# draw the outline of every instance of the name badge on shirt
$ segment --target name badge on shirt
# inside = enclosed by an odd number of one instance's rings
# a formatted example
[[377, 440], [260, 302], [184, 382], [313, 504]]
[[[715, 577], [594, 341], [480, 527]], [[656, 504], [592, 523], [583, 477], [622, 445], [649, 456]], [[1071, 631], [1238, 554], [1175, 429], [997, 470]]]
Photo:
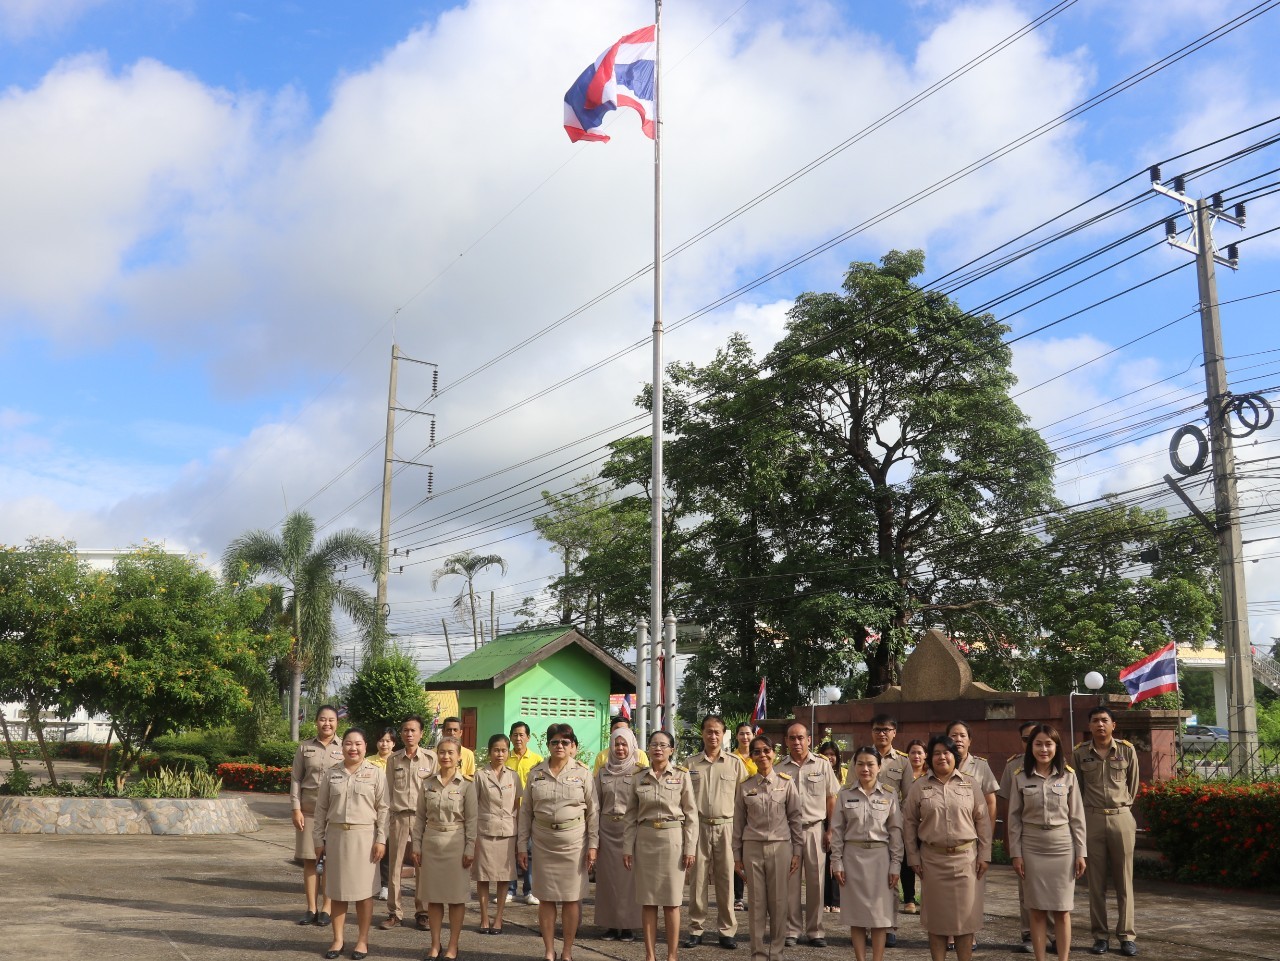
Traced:
[[844, 803], [844, 808], [849, 809], [853, 808], [859, 803], [859, 799], [855, 798], [847, 798]]

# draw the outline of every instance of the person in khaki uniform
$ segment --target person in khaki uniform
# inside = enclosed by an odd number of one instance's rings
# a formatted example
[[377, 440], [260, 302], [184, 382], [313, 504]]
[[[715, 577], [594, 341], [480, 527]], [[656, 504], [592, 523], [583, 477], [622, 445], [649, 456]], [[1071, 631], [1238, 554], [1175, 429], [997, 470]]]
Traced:
[[366, 738], [361, 728], [350, 728], [342, 741], [343, 761], [325, 772], [318, 791], [315, 812], [315, 858], [325, 857], [328, 865], [326, 886], [332, 905], [332, 943], [324, 958], [336, 959], [344, 946], [344, 929], [348, 902], [355, 902], [358, 927], [357, 943], [351, 956], [358, 961], [366, 956], [373, 911], [372, 885], [385, 850], [388, 818], [388, 798], [384, 771], [366, 759]]
[[[499, 732], [488, 739], [489, 766], [478, 773], [474, 781], [477, 799], [478, 831], [475, 862], [472, 867], [472, 879], [476, 881], [480, 918], [480, 933], [499, 936], [503, 930], [503, 915], [510, 885], [517, 875], [515, 852], [516, 821], [520, 784], [518, 774], [506, 765], [510, 749], [510, 740]], [[494, 924], [490, 924], [488, 917], [489, 886], [492, 882], [495, 887], [496, 907]]]
[[330, 923], [330, 903], [325, 891], [323, 875], [318, 874], [315, 850], [314, 817], [316, 801], [324, 772], [331, 766], [343, 760], [342, 746], [336, 735], [338, 720], [336, 708], [325, 704], [316, 711], [317, 736], [300, 743], [293, 761], [290, 785], [290, 797], [295, 835], [294, 858], [302, 862], [307, 909], [298, 924], [326, 926]]
[[[997, 797], [1004, 799], [1007, 805], [1011, 800], [1011, 787], [1014, 777], [1024, 771], [1024, 757], [1030, 742], [1031, 730], [1037, 726], [1037, 721], [1024, 721], [1019, 728], [1019, 734], [1023, 744], [1023, 753], [1013, 755], [1008, 758], [999, 780]], [[1033, 953], [1031, 931], [1030, 914], [1025, 902], [1023, 881], [1020, 877], [1018, 885], [1020, 917], [1020, 930], [1022, 942], [1018, 949], [1023, 953]], [[1048, 914], [1048, 937], [1051, 944], [1055, 943], [1056, 931], [1053, 914]], [[1006, 834], [1008, 830], [1008, 820], [1006, 816]]]
[[699, 821], [698, 856], [693, 867], [690, 896], [690, 935], [681, 943], [684, 948], [693, 947], [702, 943], [708, 908], [709, 887], [713, 882], [716, 894], [718, 941], [720, 948], [735, 949], [737, 922], [733, 906], [733, 863], [732, 840], [733, 814], [738, 785], [748, 778], [748, 772], [738, 755], [724, 751], [725, 725], [722, 716], [709, 714], [703, 719], [701, 727], [704, 750], [691, 758], [686, 765], [690, 774]]
[[663, 907], [668, 961], [677, 958], [680, 926], [680, 909], [683, 902], [686, 877], [696, 860], [699, 828], [691, 778], [688, 771], [673, 764], [674, 739], [666, 731], [658, 730], [651, 735], [649, 745], [650, 767], [635, 774], [624, 821], [623, 860], [625, 869], [634, 870], [636, 878], [636, 901], [641, 905], [646, 961], [655, 961], [658, 907]]
[[426, 780], [419, 795], [413, 838], [413, 861], [419, 869], [417, 880], [419, 895], [427, 903], [431, 942], [428, 960], [440, 957], [441, 937], [445, 906], [448, 905], [450, 936], [445, 961], [457, 959], [466, 905], [470, 891], [470, 868], [474, 861], [478, 822], [475, 782], [463, 775], [458, 765], [462, 746], [455, 738], [444, 737], [437, 744], [438, 771]]
[[[396, 927], [403, 922], [402, 893], [402, 869], [411, 843], [421, 785], [439, 768], [435, 753], [420, 746], [425, 723], [420, 716], [412, 715], [404, 720], [400, 730], [404, 748], [395, 752], [388, 761], [386, 771], [390, 800], [387, 918], [381, 922], [380, 928], [384, 930]], [[420, 930], [428, 930], [427, 906], [417, 890], [415, 877], [415, 919]]]
[[1090, 869], [1087, 873], [1092, 934], [1095, 940], [1090, 953], [1104, 954], [1109, 948], [1106, 896], [1108, 878], [1116, 889], [1118, 917], [1116, 931], [1122, 956], [1136, 956], [1137, 950], [1133, 903], [1133, 857], [1136, 835], [1136, 826], [1130, 809], [1139, 787], [1138, 759], [1136, 750], [1130, 742], [1114, 737], [1115, 719], [1109, 708], [1099, 705], [1089, 712], [1090, 739], [1075, 747], [1072, 761], [1080, 786], [1085, 811], [1087, 850]]
[[[971, 732], [966, 722], [957, 719], [948, 725], [947, 735], [957, 747], [959, 754], [958, 772], [972, 778], [984, 797], [988, 807], [988, 823], [994, 828], [996, 821], [997, 797], [999, 783], [986, 759], [971, 753]], [[979, 901], [985, 900], [986, 875], [979, 880]], [[984, 921], [980, 915], [978, 931]], [[977, 941], [975, 932], [974, 944], [976, 948]]]
[[789, 910], [789, 882], [801, 865], [803, 845], [803, 814], [800, 796], [792, 777], [774, 769], [774, 749], [768, 738], [758, 735], [750, 741], [749, 750], [758, 770], [739, 786], [735, 800], [733, 834], [735, 872], [744, 879], [751, 893], [751, 909], [748, 916], [752, 961], [783, 961], [785, 954], [785, 935]]
[[476, 771], [476, 759], [474, 751], [462, 745], [462, 733], [463, 727], [461, 719], [457, 717], [449, 717], [442, 720], [441, 738], [452, 738], [458, 741], [461, 754], [459, 764], [459, 769], [462, 775], [467, 778], [474, 778]]
[[[895, 748], [893, 742], [897, 732], [898, 724], [893, 716], [881, 713], [875, 716], [871, 722], [872, 743], [881, 759], [881, 764], [878, 782], [900, 796], [903, 792], [902, 785], [909, 769], [907, 754]], [[858, 776], [851, 763], [844, 779], [844, 786], [854, 786], [858, 784]]]
[[1030, 911], [1031, 942], [1037, 961], [1046, 960], [1047, 919], [1055, 916], [1059, 941], [1057, 952], [1060, 961], [1068, 959], [1071, 939], [1071, 914], [1075, 899], [1075, 883], [1086, 869], [1086, 835], [1083, 806], [1073, 769], [1066, 764], [1060, 736], [1052, 725], [1036, 724], [1029, 731], [1029, 746], [1011, 781], [1008, 821], [1009, 850], [1025, 905]]
[[629, 802], [634, 790], [634, 779], [641, 769], [637, 759], [639, 750], [635, 736], [629, 727], [617, 727], [611, 734], [612, 746], [610, 759], [596, 775], [596, 790], [600, 814], [600, 850], [596, 868], [595, 923], [605, 929], [602, 940], [635, 941], [634, 931], [642, 927], [642, 909], [636, 898], [634, 873], [624, 868], [624, 840]]
[[576, 738], [570, 724], [552, 724], [547, 731], [548, 758], [530, 770], [519, 810], [517, 858], [522, 871], [529, 861], [526, 846], [532, 838], [533, 857], [539, 866], [533, 877], [533, 892], [539, 901], [538, 920], [547, 961], [556, 961], [554, 940], [557, 906], [561, 906], [564, 944], [559, 961], [571, 961], [580, 918], [580, 901], [589, 870], [595, 866], [599, 839], [596, 795], [590, 769], [569, 755]]
[[[840, 787], [829, 761], [810, 751], [810, 737], [806, 726], [800, 722], [792, 722], [786, 733], [789, 755], [778, 767], [780, 772], [788, 775], [796, 785], [800, 797], [803, 829], [802, 872], [791, 877], [789, 884], [789, 910], [786, 947], [793, 947], [802, 935], [815, 947], [826, 947], [823, 923], [823, 857], [830, 844], [830, 829], [823, 826], [830, 819]], [[803, 915], [801, 908], [801, 877], [806, 892]]]
[[896, 894], [903, 855], [902, 816], [898, 801], [898, 788], [879, 783], [878, 778], [882, 765], [879, 747], [865, 746], [855, 752], [850, 765], [855, 772], [856, 784], [844, 787], [838, 796], [832, 818], [831, 873], [841, 889], [841, 921], [850, 930], [856, 961], [865, 961], [865, 941], [870, 933], [874, 961], [883, 961], [887, 938], [896, 920]]

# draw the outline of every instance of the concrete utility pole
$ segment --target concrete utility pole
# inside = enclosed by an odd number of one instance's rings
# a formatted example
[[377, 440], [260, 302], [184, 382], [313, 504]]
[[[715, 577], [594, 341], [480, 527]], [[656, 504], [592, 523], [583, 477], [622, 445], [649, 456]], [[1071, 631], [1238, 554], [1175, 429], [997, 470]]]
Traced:
[[1218, 263], [1236, 270], [1239, 264], [1235, 245], [1229, 246], [1227, 257], [1219, 255], [1211, 235], [1214, 220], [1222, 220], [1241, 228], [1245, 219], [1244, 204], [1236, 204], [1233, 215], [1224, 212], [1221, 195], [1214, 195], [1212, 206], [1203, 198], [1193, 200], [1186, 195], [1184, 179], [1176, 177], [1172, 189], [1161, 183], [1159, 166], [1151, 168], [1152, 188], [1182, 204], [1192, 220], [1187, 241], [1179, 240], [1175, 220], [1166, 221], [1166, 237], [1170, 245], [1194, 254], [1196, 260], [1214, 487], [1215, 523], [1207, 525], [1217, 540], [1221, 580], [1223, 637], [1227, 667], [1228, 719], [1230, 764], [1233, 775], [1252, 772], [1257, 758], [1258, 742], [1253, 670], [1232, 437], [1228, 429], [1231, 395], [1228, 387], [1224, 361], [1215, 268]]

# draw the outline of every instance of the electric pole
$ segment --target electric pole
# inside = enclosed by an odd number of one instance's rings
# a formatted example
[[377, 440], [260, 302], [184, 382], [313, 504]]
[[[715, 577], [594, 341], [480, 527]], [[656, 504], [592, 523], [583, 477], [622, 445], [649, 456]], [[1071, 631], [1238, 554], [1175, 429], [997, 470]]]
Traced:
[[1228, 719], [1231, 774], [1251, 773], [1257, 758], [1258, 740], [1253, 671], [1233, 447], [1228, 421], [1232, 398], [1227, 384], [1216, 282], [1216, 263], [1237, 270], [1238, 258], [1235, 245], [1228, 246], [1225, 258], [1216, 251], [1211, 230], [1216, 219], [1242, 228], [1245, 220], [1244, 204], [1236, 204], [1233, 215], [1224, 211], [1221, 194], [1214, 194], [1212, 204], [1201, 198], [1194, 200], [1186, 195], [1183, 177], [1175, 177], [1173, 189], [1161, 183], [1159, 166], [1151, 168], [1152, 188], [1182, 204], [1192, 220], [1187, 240], [1179, 239], [1175, 220], [1165, 221], [1167, 243], [1195, 255], [1196, 260], [1214, 490], [1215, 519], [1209, 526], [1218, 546], [1222, 603], [1223, 642], [1227, 668]]

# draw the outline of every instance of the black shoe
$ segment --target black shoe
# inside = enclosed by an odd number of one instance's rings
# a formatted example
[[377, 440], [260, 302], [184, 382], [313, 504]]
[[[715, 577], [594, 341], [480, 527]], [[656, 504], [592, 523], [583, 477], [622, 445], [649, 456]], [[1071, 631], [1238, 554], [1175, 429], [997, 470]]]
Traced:
[[786, 937], [784, 940], [784, 947], [788, 948], [797, 946], [797, 938], [793, 937]]
[[1120, 942], [1120, 953], [1125, 956], [1130, 957], [1136, 956], [1138, 952], [1137, 946], [1135, 942], [1130, 940], [1124, 940]]
[[691, 934], [680, 941], [680, 947], [689, 948], [700, 946], [702, 942], [702, 936]]
[[1057, 954], [1057, 944], [1055, 939], [1049, 939], [1046, 944], [1046, 954]]
[[332, 921], [330, 914], [322, 911], [316, 915], [315, 924], [317, 926], [325, 927], [330, 925]]
[[885, 944], [886, 948], [893, 948], [897, 947], [897, 940], [896, 935], [892, 930], [886, 934], [886, 940]]
[[1029, 935], [1024, 935], [1020, 944], [1014, 949], [1015, 953], [1033, 954], [1035, 952]]
[[315, 924], [316, 918], [316, 913], [312, 911], [306, 911], [302, 917], [297, 923], [298, 925], [303, 926], [311, 925]]
[[353, 961], [363, 961], [367, 956], [367, 952], [355, 951], [353, 950], [351, 957]]
[[339, 958], [342, 950], [327, 950], [322, 956], [329, 961]]
[[620, 932], [616, 929], [610, 928], [605, 931], [600, 940], [609, 941], [615, 941], [619, 939]]
[[630, 929], [620, 929], [619, 941], [629, 943], [635, 941], [635, 933]]
[[1097, 939], [1089, 950], [1091, 954], [1099, 955], [1107, 953], [1109, 949], [1109, 943], [1107, 939]]
[[738, 947], [735, 938], [724, 935], [720, 935], [718, 941], [719, 947], [728, 950], [734, 950]]
[[825, 938], [820, 937], [814, 938], [809, 941], [809, 946], [816, 948], [825, 948], [827, 945]]

